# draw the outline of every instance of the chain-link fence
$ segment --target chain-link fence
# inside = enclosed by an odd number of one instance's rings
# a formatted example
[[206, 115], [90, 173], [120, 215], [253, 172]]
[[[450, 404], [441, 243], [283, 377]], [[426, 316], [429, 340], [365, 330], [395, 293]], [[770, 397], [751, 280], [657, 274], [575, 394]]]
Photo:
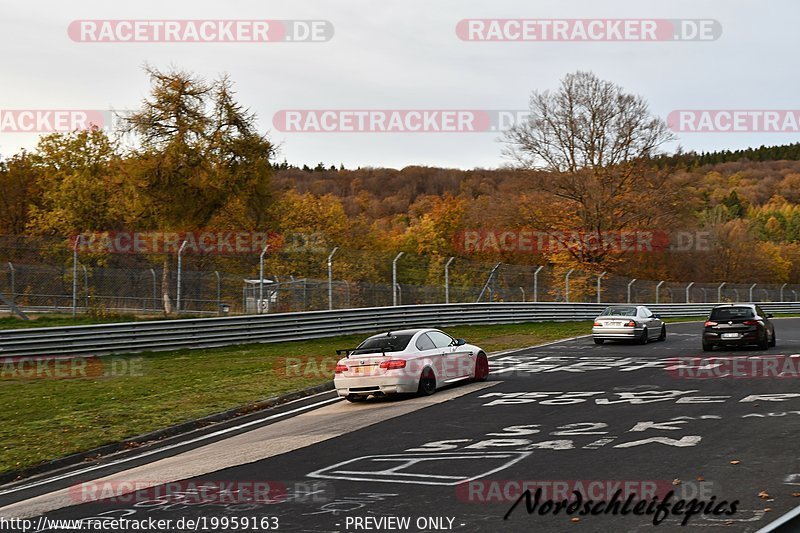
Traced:
[[172, 311], [197, 315], [249, 314], [450, 302], [505, 301], [674, 303], [755, 302], [799, 301], [800, 284], [733, 283], [630, 279], [609, 274], [600, 275], [549, 267], [493, 263], [406, 254], [398, 258], [392, 253], [359, 251], [336, 254], [331, 261], [331, 277], [324, 276], [327, 270], [325, 254], [308, 257], [268, 256], [264, 259], [263, 279], [258, 258], [210, 262], [205, 258], [184, 261], [179, 272], [175, 257], [152, 265], [110, 266], [80, 256], [75, 264], [65, 259], [59, 266], [9, 261], [0, 264], [0, 292], [6, 298], [1, 307], [7, 311], [12, 304], [27, 312], [125, 313], [154, 314], [165, 312], [165, 298]]

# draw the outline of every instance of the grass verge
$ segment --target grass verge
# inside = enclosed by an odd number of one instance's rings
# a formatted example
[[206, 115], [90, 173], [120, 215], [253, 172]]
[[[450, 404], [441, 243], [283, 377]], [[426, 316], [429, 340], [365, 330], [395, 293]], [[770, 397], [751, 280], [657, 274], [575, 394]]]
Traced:
[[[352, 335], [324, 339], [270, 344], [252, 344], [220, 348], [110, 356], [88, 361], [84, 367], [62, 367], [61, 378], [45, 377], [20, 378], [17, 367], [2, 366], [0, 372], [0, 440], [0, 472], [16, 471], [50, 460], [253, 402], [329, 381], [336, 361], [335, 348], [353, 348], [366, 335]], [[526, 346], [587, 333], [591, 322], [547, 322], [506, 325], [460, 326], [446, 329], [453, 336], [465, 338], [489, 352]]]

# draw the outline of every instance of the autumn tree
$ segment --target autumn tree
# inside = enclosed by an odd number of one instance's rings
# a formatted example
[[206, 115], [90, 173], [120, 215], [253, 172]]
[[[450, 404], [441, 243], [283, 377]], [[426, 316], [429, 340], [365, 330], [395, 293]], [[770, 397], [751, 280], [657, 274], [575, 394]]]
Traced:
[[[269, 183], [271, 168], [270, 161], [275, 153], [275, 147], [256, 127], [256, 117], [236, 101], [231, 82], [226, 76], [211, 82], [187, 72], [175, 70], [166, 72], [150, 67], [145, 67], [151, 83], [151, 91], [138, 110], [126, 117], [124, 131], [132, 136], [136, 146], [130, 151], [126, 166], [131, 204], [138, 230], [191, 230], [208, 228], [212, 222], [232, 219], [251, 228], [259, 228], [264, 224], [271, 193]], [[163, 259], [162, 295], [165, 313], [171, 312], [168, 281], [169, 257]]]
[[566, 75], [557, 91], [534, 92], [530, 99], [530, 113], [528, 119], [515, 125], [504, 134], [505, 155], [513, 160], [518, 168], [528, 171], [532, 191], [523, 195], [519, 209], [522, 224], [547, 233], [566, 247], [567, 254], [559, 253], [550, 260], [592, 270], [599, 270], [614, 264], [619, 251], [600, 242], [577, 242], [560, 236], [559, 232], [586, 232], [592, 235], [636, 229], [662, 228], [679, 216], [681, 203], [676, 190], [669, 185], [667, 172], [659, 170], [650, 162], [662, 146], [674, 138], [664, 121], [651, 113], [644, 99], [611, 82], [602, 80], [591, 72], [578, 72]]

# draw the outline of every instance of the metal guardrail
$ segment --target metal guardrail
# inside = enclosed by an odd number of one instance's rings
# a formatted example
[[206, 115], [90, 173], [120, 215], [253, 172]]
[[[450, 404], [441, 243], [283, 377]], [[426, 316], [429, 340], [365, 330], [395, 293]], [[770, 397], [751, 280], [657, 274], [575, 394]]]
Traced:
[[[591, 320], [609, 304], [571, 303], [487, 303], [400, 306], [229, 317], [137, 322], [79, 326], [0, 330], [0, 357], [21, 356], [83, 356], [226, 346], [241, 344], [290, 341], [422, 326], [441, 327], [469, 324], [503, 324], [550, 321]], [[707, 315], [715, 304], [661, 304], [648, 306], [652, 311], [666, 317]], [[800, 313], [800, 302], [759, 304], [767, 313]]]

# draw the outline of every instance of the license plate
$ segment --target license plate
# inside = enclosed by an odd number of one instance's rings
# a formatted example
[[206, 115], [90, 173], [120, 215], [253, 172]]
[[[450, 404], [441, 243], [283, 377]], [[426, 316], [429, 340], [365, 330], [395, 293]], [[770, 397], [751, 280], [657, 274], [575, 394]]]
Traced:
[[740, 337], [740, 334], [738, 333], [722, 333], [721, 337], [725, 339], [735, 339]]
[[351, 370], [356, 374], [362, 374], [366, 372], [366, 369], [363, 367], [352, 367]]
[[609, 326], [619, 326], [623, 323], [619, 322], [607, 322], [606, 325]]

